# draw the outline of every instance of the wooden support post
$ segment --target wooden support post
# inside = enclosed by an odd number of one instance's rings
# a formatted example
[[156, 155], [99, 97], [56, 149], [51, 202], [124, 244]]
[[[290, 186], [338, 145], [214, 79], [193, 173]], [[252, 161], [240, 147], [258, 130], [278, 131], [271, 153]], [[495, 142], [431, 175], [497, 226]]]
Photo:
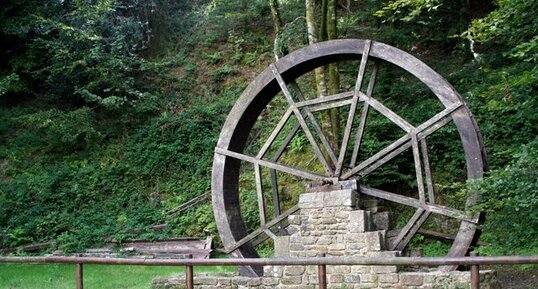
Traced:
[[76, 289], [83, 289], [83, 265], [82, 263], [78, 263], [75, 265], [76, 273], [76, 277], [75, 275], [76, 281]]
[[[186, 265], [186, 288], [189, 289], [193, 289], [194, 285], [193, 278], [193, 266], [191, 265]], [[185, 257], [188, 259], [192, 259], [193, 258], [193, 254], [189, 254]]]
[[[475, 264], [473, 265], [471, 265], [471, 289], [479, 289], [480, 287], [480, 286], [479, 265]], [[470, 255], [472, 257], [477, 257], [478, 255], [479, 254], [475, 252], [471, 252]]]

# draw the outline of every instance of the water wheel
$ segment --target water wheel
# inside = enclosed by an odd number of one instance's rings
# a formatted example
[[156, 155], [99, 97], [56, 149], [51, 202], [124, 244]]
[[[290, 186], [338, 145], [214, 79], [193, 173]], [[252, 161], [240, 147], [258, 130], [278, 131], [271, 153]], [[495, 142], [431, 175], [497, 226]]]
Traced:
[[[413, 209], [413, 213], [390, 246], [394, 250], [403, 250], [431, 214], [445, 216], [458, 222], [459, 228], [447, 256], [464, 256], [475, 241], [480, 217], [464, 210], [476, 200], [477, 194], [465, 198], [461, 207], [452, 207], [436, 200], [437, 189], [429, 161], [435, 153], [426, 141], [444, 127], [451, 126], [462, 149], [461, 164], [465, 180], [482, 177], [486, 164], [485, 154], [478, 127], [462, 98], [444, 78], [414, 56], [391, 46], [374, 41], [349, 39], [324, 42], [295, 51], [266, 68], [244, 91], [229, 114], [222, 130], [215, 151], [212, 176], [212, 201], [218, 229], [226, 251], [237, 257], [258, 257], [255, 240], [261, 237], [271, 237], [279, 233], [288, 216], [297, 210], [297, 206], [289, 205], [283, 209], [283, 194], [289, 193], [278, 181], [295, 181], [333, 183], [357, 179], [359, 193]], [[383, 99], [374, 89], [378, 75], [386, 65], [403, 71], [424, 86], [432, 96], [436, 105], [432, 109], [420, 108], [429, 112], [427, 119], [412, 122], [398, 112], [398, 108], [386, 106]], [[385, 190], [383, 185], [371, 186], [364, 181], [402, 154], [408, 154], [416, 196], [411, 196]], [[340, 93], [318, 97], [302, 78], [312, 78], [314, 69], [338, 62], [341, 66], [346, 62], [354, 63], [352, 83], [348, 88], [342, 84]], [[381, 147], [369, 155], [362, 154], [363, 147], [377, 147], [365, 138], [370, 119], [373, 114], [394, 126], [402, 133], [393, 140], [384, 142]], [[240, 197], [244, 181], [240, 178], [246, 168], [252, 168], [254, 185], [246, 192], [257, 197], [259, 218], [257, 228], [247, 229]], [[319, 112], [339, 108], [342, 126], [338, 146], [333, 145], [322, 127]], [[285, 156], [295, 146], [312, 155], [311, 160], [307, 162]], [[261, 275], [261, 267], [241, 267], [240, 272], [244, 275]], [[401, 103], [402, 107], [421, 105], [422, 99], [417, 95], [415, 104]], [[253, 134], [264, 139], [253, 146]], [[298, 168], [294, 163], [307, 163]], [[260, 133], [262, 129], [269, 132]]]

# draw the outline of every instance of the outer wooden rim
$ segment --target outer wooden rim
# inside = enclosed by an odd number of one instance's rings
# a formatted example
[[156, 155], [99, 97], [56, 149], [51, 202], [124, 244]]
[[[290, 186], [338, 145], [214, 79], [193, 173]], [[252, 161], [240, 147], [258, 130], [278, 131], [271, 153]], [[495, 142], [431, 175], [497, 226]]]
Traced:
[[[239, 192], [238, 183], [240, 160], [215, 153], [212, 174], [212, 196], [213, 208], [219, 233], [225, 247], [230, 247], [247, 235], [239, 204]], [[243, 152], [247, 138], [256, 120], [264, 108], [280, 90], [279, 86], [271, 69], [267, 68], [247, 87], [230, 112], [219, 137], [217, 148], [235, 152]], [[347, 60], [360, 60], [367, 40], [345, 39], [324, 42], [309, 46], [294, 52], [281, 59], [274, 64], [286, 82], [293, 80], [309, 71], [332, 62]], [[432, 69], [412, 55], [386, 44], [372, 41], [369, 57], [385, 61], [400, 67], [412, 74], [429, 87], [445, 107], [458, 102], [464, 103], [463, 99], [447, 81]], [[484, 148], [478, 127], [469, 109], [465, 104], [451, 115], [459, 133], [465, 154], [468, 179], [481, 178], [487, 166]], [[475, 224], [463, 221], [448, 256], [464, 256], [472, 245], [477, 229]], [[258, 257], [256, 250], [249, 242], [232, 252], [232, 256], [247, 258]], [[262, 268], [251, 266], [239, 267], [241, 276], [259, 276], [263, 274]], [[467, 205], [472, 204], [476, 199], [476, 195], [467, 200]], [[455, 269], [453, 266], [445, 269]]]

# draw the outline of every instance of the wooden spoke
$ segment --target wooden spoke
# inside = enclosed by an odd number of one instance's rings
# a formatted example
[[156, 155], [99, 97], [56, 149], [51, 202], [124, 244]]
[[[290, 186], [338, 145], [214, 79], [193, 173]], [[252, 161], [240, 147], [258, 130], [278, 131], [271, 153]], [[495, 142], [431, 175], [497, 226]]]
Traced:
[[280, 215], [281, 211], [280, 204], [279, 192], [278, 187], [278, 182], [276, 170], [272, 169], [270, 169], [270, 173], [272, 189], [273, 202], [274, 214], [276, 215]]
[[[431, 213], [423, 210], [418, 218], [412, 222], [410, 220], [404, 229], [401, 230], [400, 233], [394, 243], [391, 250], [395, 250], [402, 251], [409, 243], [420, 228], [425, 221], [426, 221], [430, 214]], [[409, 228], [408, 225], [412, 225]], [[413, 217], [417, 214], [415, 213]]]
[[289, 144], [293, 138], [299, 130], [301, 128], [300, 124], [297, 123], [288, 134], [280, 146], [277, 150], [274, 155], [271, 159], [274, 162], [278, 161], [278, 160], [282, 155]]
[[426, 182], [427, 189], [428, 193], [428, 201], [433, 204], [435, 203], [435, 196], [433, 182], [433, 178], [429, 158], [427, 144], [425, 139], [422, 139], [420, 142], [421, 147], [421, 151], [423, 159], [424, 171]]
[[296, 204], [295, 206], [283, 213], [264, 225], [261, 226], [257, 229], [240, 240], [238, 241], [230, 247], [229, 248], [225, 248], [225, 253], [228, 254], [255, 238], [262, 233], [272, 227], [276, 224], [282, 221], [292, 214], [296, 211], [298, 210], [298, 206]]
[[308, 109], [312, 112], [314, 112], [321, 111], [331, 109], [342, 107], [351, 104], [353, 100], [351, 99], [345, 99], [347, 100], [335, 101], [337, 102], [328, 103], [320, 105], [314, 106]]
[[319, 160], [325, 169], [328, 176], [332, 176], [333, 172], [331, 166], [327, 162], [321, 151], [310, 130], [307, 125], [303, 116], [300, 111], [295, 104], [291, 94], [278, 70], [274, 64], [271, 64], [270, 66], [273, 73], [292, 110], [299, 123], [311, 145], [313, 149], [316, 156]]
[[322, 104], [334, 101], [349, 99], [349, 98], [353, 97], [354, 93], [355, 92], [349, 91], [329, 96], [327, 96], [316, 98], [313, 99], [300, 101], [296, 103], [296, 106], [300, 108], [300, 107], [311, 106]]
[[336, 168], [335, 175], [340, 177], [345, 156], [349, 142], [353, 121], [356, 111], [357, 106], [361, 91], [362, 84], [365, 72], [371, 45], [371, 41], [367, 41], [364, 46], [364, 48], [360, 64], [353, 97], [353, 100], [351, 104], [347, 120], [343, 138]]
[[215, 153], [223, 155], [255, 164], [280, 171], [306, 179], [315, 181], [330, 180], [328, 177], [313, 173], [301, 170], [274, 162], [261, 159], [258, 159], [254, 157], [220, 148], [215, 148]]
[[277, 125], [260, 150], [256, 157], [259, 159], [263, 158], [267, 151], [270, 147], [289, 119], [291, 115], [293, 112], [291, 108], [289, 108], [284, 114], [282, 118], [280, 120]]
[[254, 164], [255, 174], [256, 189], [257, 195], [258, 206], [260, 218], [260, 224], [263, 225], [266, 223], [265, 202], [265, 200], [263, 190], [262, 178], [261, 174], [260, 165], [258, 164]]
[[411, 132], [414, 128], [411, 124], [394, 112], [372, 97], [360, 92], [361, 99], [368, 103], [371, 107], [375, 109], [394, 123], [407, 132]]
[[417, 199], [381, 190], [361, 185], [359, 187], [360, 194], [361, 193], [400, 204], [425, 210], [425, 211], [434, 213], [446, 216], [465, 221], [472, 223], [476, 223], [477, 221], [472, 215], [460, 210], [454, 209], [439, 205], [427, 203], [423, 204]]
[[[289, 223], [284, 219], [279, 223], [275, 225], [277, 230], [276, 234], [280, 233], [281, 235], [284, 233], [288, 234], [285, 231], [285, 230], [289, 225]], [[255, 247], [262, 243], [271, 237], [266, 234], [261, 234], [251, 242]], [[429, 230], [427, 233], [431, 234], [431, 232]]]
[[417, 181], [417, 185], [419, 193], [419, 200], [423, 206], [426, 203], [425, 196], [424, 182], [423, 180], [422, 167], [419, 147], [419, 143], [417, 139], [417, 135], [415, 134], [411, 134], [411, 142], [412, 148], [415, 167], [416, 177]]
[[[333, 164], [335, 164], [337, 161], [336, 157], [330, 145], [323, 132], [321, 127], [317, 121], [314, 116], [310, 111], [308, 107], [303, 107], [304, 113], [310, 121], [321, 141]], [[294, 81], [292, 81], [291, 84], [292, 87], [295, 91], [300, 102], [305, 100], [305, 99], [301, 90], [297, 83]]]
[[400, 231], [396, 238], [392, 243], [390, 247], [390, 250], [395, 250], [413, 226], [425, 212], [425, 210], [420, 208], [419, 208], [413, 215], [403, 228]]
[[[422, 140], [443, 126], [450, 122], [450, 114], [462, 105], [461, 102], [448, 107], [433, 117], [414, 129], [411, 133], [406, 134], [391, 144], [356, 166], [341, 176], [342, 179], [348, 179], [357, 174], [363, 176], [372, 171], [381, 165], [389, 161], [400, 153], [411, 146], [411, 134], [416, 134], [418, 140]], [[367, 169], [367, 173], [362, 172]]]
[[[369, 104], [365, 101], [361, 115], [359, 126], [356, 134], [354, 146], [350, 163], [350, 167], [354, 167], [356, 163], [362, 139], [364, 132], [366, 122], [369, 109]], [[376, 61], [375, 64], [374, 69], [370, 78], [367, 92], [367, 96], [371, 97], [373, 95], [373, 91], [379, 67], [379, 61]]]

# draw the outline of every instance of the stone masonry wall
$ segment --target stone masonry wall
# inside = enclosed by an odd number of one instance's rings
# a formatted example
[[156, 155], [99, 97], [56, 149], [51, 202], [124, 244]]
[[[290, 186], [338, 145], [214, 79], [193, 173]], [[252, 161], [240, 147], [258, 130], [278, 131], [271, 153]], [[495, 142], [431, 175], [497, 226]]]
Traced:
[[[289, 216], [288, 236], [281, 236], [274, 239], [275, 247], [275, 257], [355, 256], [386, 257], [399, 257], [400, 251], [385, 251], [386, 247], [385, 230], [377, 230], [371, 212], [357, 209], [358, 196], [355, 190], [334, 190], [336, 191], [306, 193], [301, 195], [299, 201], [299, 214]], [[456, 289], [469, 288], [470, 280], [470, 272], [401, 272], [397, 266], [327, 266], [327, 276], [328, 288], [386, 288], [409, 289]], [[317, 288], [318, 277], [316, 266], [264, 266], [264, 277], [253, 278], [234, 276], [217, 276], [197, 275], [194, 281], [195, 288], [205, 289], [214, 288], [251, 288], [312, 289]], [[176, 288], [184, 288], [184, 276], [175, 278], [159, 278], [154, 280], [153, 289]], [[482, 288], [491, 289], [499, 288], [493, 271], [481, 271]]]

